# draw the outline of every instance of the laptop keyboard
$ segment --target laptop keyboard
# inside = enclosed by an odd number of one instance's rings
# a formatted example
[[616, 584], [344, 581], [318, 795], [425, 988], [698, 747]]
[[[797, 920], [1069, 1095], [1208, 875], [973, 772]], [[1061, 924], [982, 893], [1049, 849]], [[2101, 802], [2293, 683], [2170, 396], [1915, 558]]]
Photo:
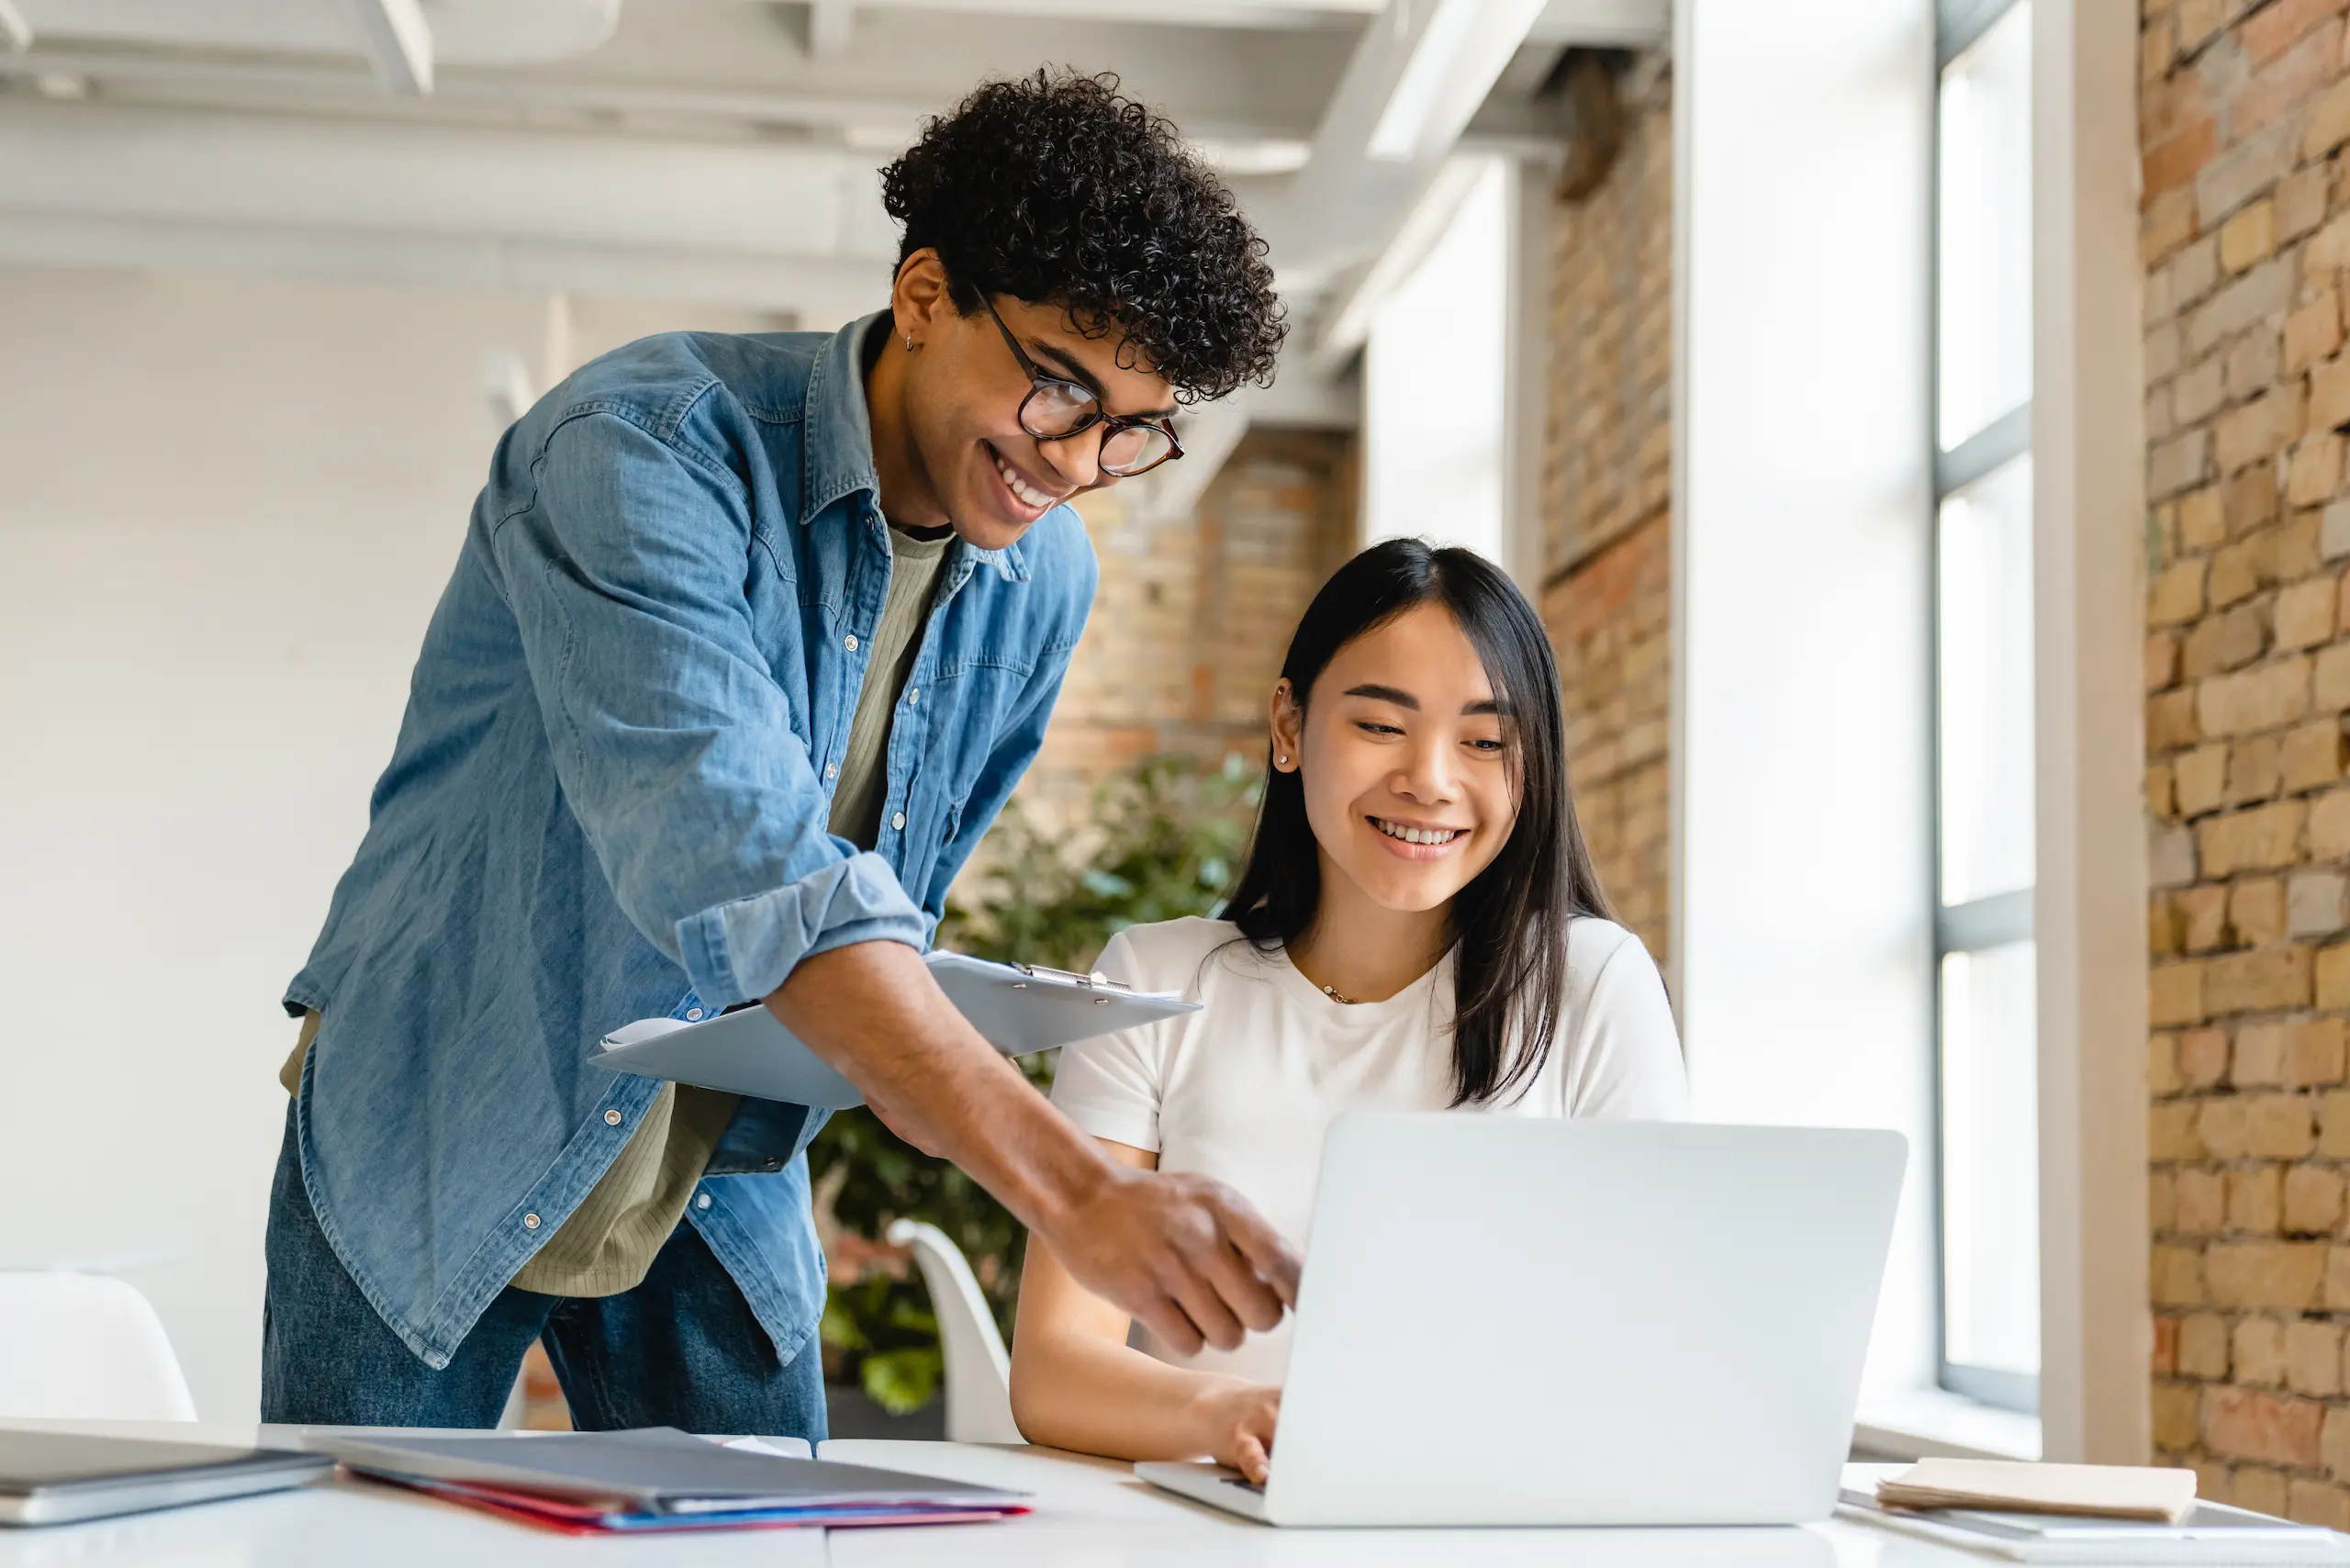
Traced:
[[1259, 1495], [1263, 1495], [1264, 1489], [1261, 1484], [1241, 1477], [1223, 1477], [1223, 1484], [1235, 1486]]

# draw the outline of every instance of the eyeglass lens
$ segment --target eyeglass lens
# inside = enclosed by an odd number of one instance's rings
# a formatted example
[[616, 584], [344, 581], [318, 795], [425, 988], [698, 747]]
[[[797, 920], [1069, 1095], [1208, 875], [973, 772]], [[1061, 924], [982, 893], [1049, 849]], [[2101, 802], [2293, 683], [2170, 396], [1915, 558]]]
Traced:
[[[1037, 383], [1023, 411], [1023, 425], [1039, 440], [1062, 440], [1096, 421], [1101, 416], [1098, 401], [1085, 388], [1047, 379]], [[1157, 464], [1171, 451], [1171, 443], [1164, 431], [1150, 425], [1132, 425], [1113, 429], [1104, 437], [1100, 456], [1102, 469], [1113, 474], [1124, 474]]]

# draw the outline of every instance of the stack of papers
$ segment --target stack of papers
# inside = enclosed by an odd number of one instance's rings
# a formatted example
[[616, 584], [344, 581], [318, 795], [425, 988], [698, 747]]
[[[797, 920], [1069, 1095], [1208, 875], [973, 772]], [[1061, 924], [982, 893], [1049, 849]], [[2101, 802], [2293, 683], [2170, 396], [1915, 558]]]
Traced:
[[330, 1455], [349, 1470], [523, 1521], [572, 1533], [592, 1534], [744, 1528], [834, 1527], [984, 1522], [1027, 1512], [1023, 1494], [889, 1471], [722, 1448], [670, 1428], [621, 1432], [553, 1434], [542, 1437], [313, 1437], [308, 1447]]
[[1917, 1510], [1961, 1508], [2102, 1518], [2173, 1524], [2184, 1521], [2196, 1506], [2197, 1476], [2188, 1469], [1947, 1459], [1929, 1459], [1880, 1484], [1875, 1496], [1884, 1505]]

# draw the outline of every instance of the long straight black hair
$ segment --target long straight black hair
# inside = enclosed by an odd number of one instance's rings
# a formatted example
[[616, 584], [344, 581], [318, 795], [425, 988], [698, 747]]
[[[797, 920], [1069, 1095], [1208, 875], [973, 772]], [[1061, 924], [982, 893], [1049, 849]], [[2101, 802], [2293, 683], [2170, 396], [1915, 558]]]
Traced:
[[[1281, 672], [1301, 709], [1322, 672], [1342, 647], [1421, 604], [1440, 603], [1461, 628], [1483, 666], [1503, 717], [1517, 814], [1510, 837], [1490, 864], [1454, 898], [1449, 915], [1456, 949], [1452, 1104], [1489, 1102], [1524, 1088], [1549, 1055], [1564, 1004], [1568, 927], [1578, 916], [1613, 917], [1574, 812], [1566, 767], [1561, 685], [1550, 644], [1533, 607], [1501, 570], [1472, 551], [1403, 537], [1371, 545], [1341, 566], [1315, 595], [1292, 640]], [[1261, 803], [1248, 857], [1225, 913], [1257, 947], [1268, 950], [1292, 943], [1311, 927], [1320, 905], [1320, 865], [1300, 773], [1273, 768], [1270, 750]]]

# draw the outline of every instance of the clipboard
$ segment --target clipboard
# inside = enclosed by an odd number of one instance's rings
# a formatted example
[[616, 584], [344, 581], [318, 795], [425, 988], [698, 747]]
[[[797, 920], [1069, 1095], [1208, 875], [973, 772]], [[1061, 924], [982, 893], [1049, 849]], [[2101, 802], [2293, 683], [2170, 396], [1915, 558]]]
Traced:
[[[673, 1018], [643, 1019], [610, 1032], [588, 1065], [748, 1096], [822, 1109], [844, 1109], [863, 1103], [861, 1092], [782, 1025], [765, 1006], [754, 1003], [695, 1024]], [[942, 991], [989, 1043], [1005, 1055], [1018, 1057], [1198, 1010], [1201, 1004], [1170, 994], [1141, 992], [1101, 976], [1022, 964], [1002, 964], [946, 952], [932, 952], [924, 962]]]

